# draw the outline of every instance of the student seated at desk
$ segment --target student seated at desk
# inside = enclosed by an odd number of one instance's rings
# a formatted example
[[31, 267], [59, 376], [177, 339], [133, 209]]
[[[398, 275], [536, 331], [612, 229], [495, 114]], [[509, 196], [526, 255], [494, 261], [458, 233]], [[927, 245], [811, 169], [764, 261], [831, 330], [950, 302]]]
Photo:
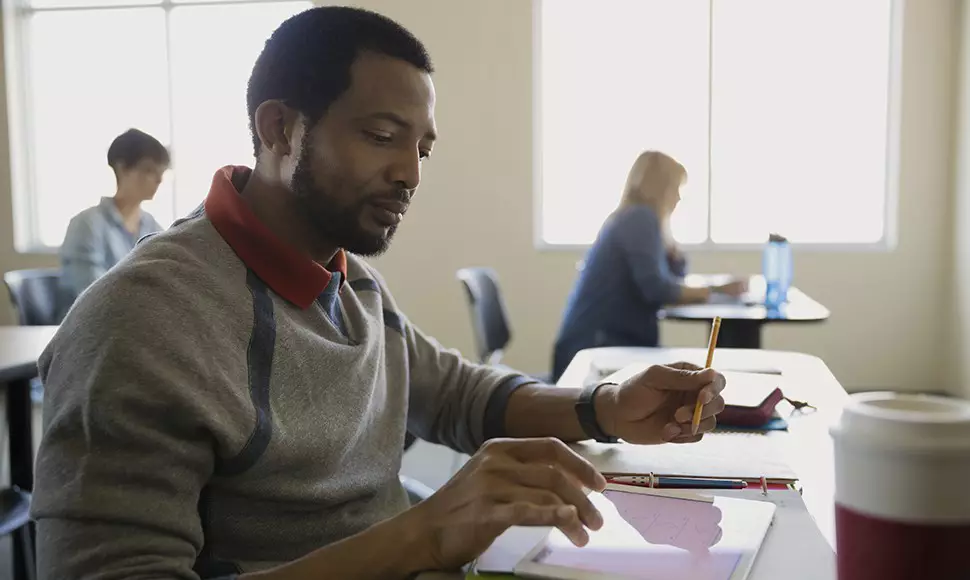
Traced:
[[737, 280], [717, 287], [690, 287], [683, 284], [687, 260], [672, 237], [669, 219], [681, 199], [680, 190], [687, 177], [686, 169], [669, 155], [655, 151], [647, 151], [638, 156], [629, 173], [619, 206], [607, 219], [586, 256], [584, 265], [569, 296], [555, 346], [553, 361], [553, 381], [560, 377], [576, 353], [583, 349], [604, 346], [658, 346], [659, 336], [657, 313], [664, 305], [707, 302], [713, 291], [738, 297], [746, 290], [746, 283]]
[[158, 222], [140, 207], [143, 202], [153, 199], [170, 162], [169, 153], [163, 145], [153, 137], [136, 129], [130, 129], [114, 139], [107, 152], [107, 162], [115, 174], [117, 187], [113, 197], [103, 197], [98, 205], [84, 210], [70, 221], [60, 252], [62, 270], [58, 302], [62, 317], [81, 293], [129, 253], [139, 239], [162, 229]]
[[[582, 488], [603, 489], [606, 480], [562, 441], [615, 436], [634, 443], [693, 442], [691, 415], [695, 399], [703, 400], [701, 431], [710, 431], [723, 405], [724, 376], [688, 365], [656, 366], [622, 384], [582, 390], [542, 387], [529, 377], [469, 362], [423, 333], [401, 311], [380, 274], [360, 257], [383, 253], [408, 209], [436, 137], [431, 61], [422, 44], [401, 26], [377, 14], [353, 8], [315, 7], [290, 18], [267, 40], [251, 74], [247, 98], [256, 166], [218, 169], [203, 206], [164, 232], [146, 240], [80, 297], [38, 363], [45, 386], [45, 430], [37, 461], [31, 514], [36, 519], [39, 579], [113, 578], [298, 580], [308, 579], [403, 579], [423, 569], [454, 569], [479, 555], [510, 525], [556, 525], [579, 545], [603, 521]], [[455, 477], [431, 497], [411, 507], [399, 479], [405, 433], [474, 455]]]

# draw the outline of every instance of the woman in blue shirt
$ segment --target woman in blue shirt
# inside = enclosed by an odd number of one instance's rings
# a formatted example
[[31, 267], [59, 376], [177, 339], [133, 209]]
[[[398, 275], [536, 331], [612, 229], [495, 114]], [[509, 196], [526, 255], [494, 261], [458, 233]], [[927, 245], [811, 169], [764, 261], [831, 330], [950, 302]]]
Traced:
[[585, 264], [568, 299], [555, 347], [553, 366], [554, 379], [558, 379], [577, 352], [586, 348], [605, 346], [658, 346], [659, 336], [657, 313], [664, 305], [706, 302], [713, 291], [738, 296], [745, 291], [745, 282], [737, 281], [719, 287], [688, 287], [683, 284], [687, 263], [670, 233], [670, 218], [680, 199], [680, 189], [687, 176], [685, 168], [670, 156], [656, 151], [646, 151], [639, 156], [630, 171], [619, 206], [606, 220], [585, 259]]

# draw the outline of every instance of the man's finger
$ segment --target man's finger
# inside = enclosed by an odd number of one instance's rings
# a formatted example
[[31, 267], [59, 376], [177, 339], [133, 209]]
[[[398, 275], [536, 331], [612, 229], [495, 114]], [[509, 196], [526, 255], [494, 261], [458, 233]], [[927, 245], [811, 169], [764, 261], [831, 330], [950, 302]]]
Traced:
[[699, 433], [705, 433], [713, 431], [717, 425], [717, 421], [715, 416], [711, 416], [706, 418], [701, 421], [697, 431]]
[[510, 449], [510, 455], [514, 458], [526, 463], [537, 462], [556, 465], [584, 486], [595, 491], [601, 491], [605, 488], [606, 480], [591, 464], [561, 441], [553, 438], [545, 438], [541, 439], [529, 439], [521, 440], [522, 444]]
[[518, 503], [525, 502], [543, 506], [551, 506], [566, 505], [558, 494], [550, 490], [542, 489], [533, 487], [515, 486], [507, 486], [490, 494], [490, 498], [501, 503]]
[[724, 375], [719, 372], [715, 371], [714, 379], [712, 383], [708, 388], [712, 390], [718, 394], [724, 390], [726, 386], [726, 379]]
[[561, 506], [557, 508], [557, 515], [566, 519], [568, 523], [556, 525], [576, 547], [583, 547], [589, 542], [589, 536], [586, 530], [580, 522], [574, 506]]
[[665, 365], [671, 368], [679, 370], [694, 371], [698, 371], [704, 368], [692, 363], [684, 361], [681, 361]]
[[695, 392], [700, 393], [702, 389], [707, 388], [715, 393], [719, 393], [724, 387], [725, 383], [723, 375], [710, 368], [697, 370], [681, 369], [670, 366], [656, 365], [646, 370], [644, 377], [651, 386], [661, 390]]
[[[665, 426], [662, 431], [662, 439], [667, 442], [671, 442], [677, 439], [693, 436], [691, 422], [685, 423], [670, 423]], [[698, 427], [697, 434], [701, 434], [711, 431], [715, 428], [717, 423], [715, 417], [711, 416], [701, 420]]]
[[[505, 489], [495, 493], [492, 497], [502, 503], [517, 503], [526, 502], [541, 506], [564, 506], [568, 505], [559, 494], [549, 490], [531, 487], [516, 487], [509, 489]], [[581, 523], [592, 529], [600, 529], [603, 524], [602, 517], [591, 503], [592, 512], [586, 507], [587, 515], [583, 515], [584, 507], [577, 509]], [[595, 513], [595, 517], [590, 517], [588, 513]]]
[[582, 522], [592, 529], [602, 528], [603, 520], [602, 516], [579, 485], [574, 480], [552, 465], [532, 464], [525, 464], [511, 475], [509, 479], [529, 488], [533, 488], [537, 491], [546, 490], [556, 495], [563, 504], [575, 506]]
[[702, 411], [702, 419], [716, 416], [724, 410], [726, 406], [726, 402], [722, 396], [718, 395], [708, 403], [703, 406]]
[[[702, 406], [701, 418], [703, 419], [717, 415], [724, 410], [726, 404], [722, 396], [718, 395]], [[693, 419], [694, 405], [680, 407], [675, 413], [674, 416], [675, 421], [679, 423], [689, 423]]]
[[489, 523], [493, 524], [503, 530], [513, 526], [544, 526], [557, 527], [577, 546], [584, 546], [588, 541], [589, 537], [580, 521], [575, 507], [562, 505], [554, 506], [542, 506], [526, 502], [518, 502], [509, 504], [501, 504], [493, 508], [489, 516]]

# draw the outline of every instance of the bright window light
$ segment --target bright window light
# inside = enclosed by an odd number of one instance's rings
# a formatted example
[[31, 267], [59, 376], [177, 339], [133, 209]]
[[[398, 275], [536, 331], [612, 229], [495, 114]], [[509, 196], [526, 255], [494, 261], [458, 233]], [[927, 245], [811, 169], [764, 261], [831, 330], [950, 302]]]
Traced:
[[672, 223], [673, 234], [680, 243], [746, 244], [764, 242], [770, 232], [780, 232], [794, 242], [809, 244], [878, 244], [886, 241], [891, 208], [889, 191], [890, 77], [893, 61], [892, 0], [600, 0], [594, 3], [537, 0], [537, 161], [539, 174], [538, 241], [542, 246], [581, 246], [592, 242], [604, 218], [616, 207], [628, 170], [641, 150], [656, 149], [672, 155], [684, 164], [690, 174]]
[[143, 0], [37, 0], [22, 9], [13, 30], [18, 39], [8, 57], [8, 92], [11, 97], [11, 148], [19, 153], [14, 158], [17, 240], [22, 251], [59, 247], [71, 216], [114, 193], [114, 178], [105, 157], [112, 139], [132, 126], [153, 135], [169, 147], [174, 162], [154, 200], [144, 205], [163, 225], [188, 213], [203, 200], [218, 166], [253, 163], [245, 97], [247, 81], [256, 58], [269, 34], [286, 18], [312, 6], [311, 1], [227, 0], [216, 6], [182, 2]]

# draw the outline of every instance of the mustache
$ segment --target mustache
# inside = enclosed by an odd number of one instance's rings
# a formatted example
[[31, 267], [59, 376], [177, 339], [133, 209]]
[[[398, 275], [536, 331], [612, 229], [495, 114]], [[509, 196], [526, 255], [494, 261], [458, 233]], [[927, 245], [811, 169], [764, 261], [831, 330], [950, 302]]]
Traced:
[[402, 188], [396, 190], [371, 194], [366, 197], [364, 201], [367, 203], [374, 201], [379, 201], [383, 200], [388, 201], [398, 201], [409, 205], [414, 194], [414, 190]]

